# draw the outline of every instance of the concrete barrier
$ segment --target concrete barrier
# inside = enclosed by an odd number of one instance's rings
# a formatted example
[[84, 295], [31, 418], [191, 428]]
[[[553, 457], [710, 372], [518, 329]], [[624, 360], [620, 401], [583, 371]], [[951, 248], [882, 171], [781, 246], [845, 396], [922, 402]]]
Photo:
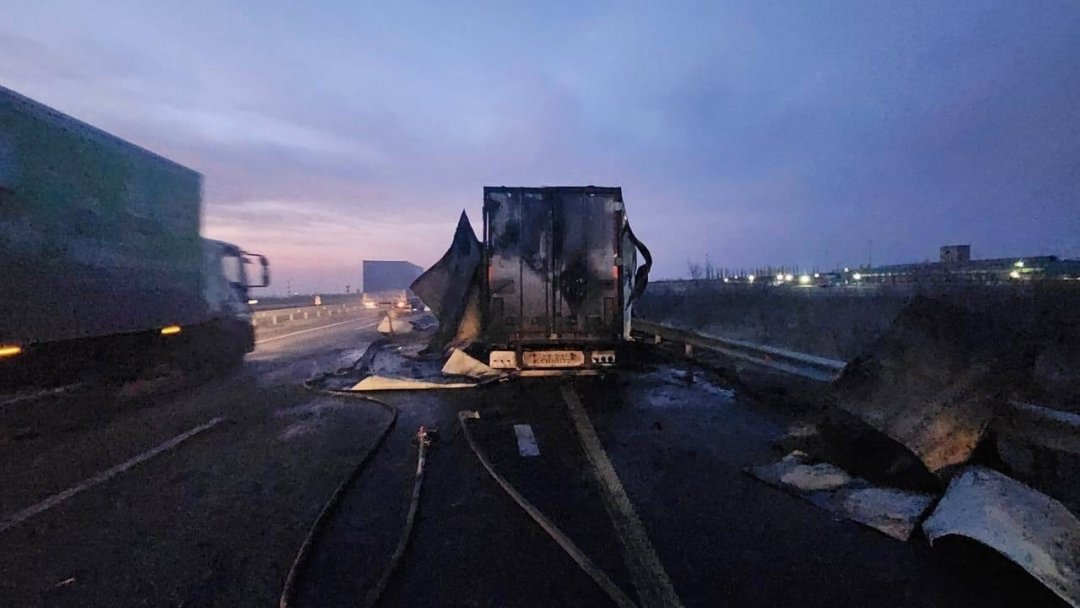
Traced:
[[257, 327], [263, 325], [276, 325], [304, 319], [339, 316], [362, 309], [361, 305], [350, 305], [336, 304], [334, 305], [324, 305], [317, 307], [307, 307], [288, 309], [263, 310], [254, 312], [252, 316], [253, 325]]

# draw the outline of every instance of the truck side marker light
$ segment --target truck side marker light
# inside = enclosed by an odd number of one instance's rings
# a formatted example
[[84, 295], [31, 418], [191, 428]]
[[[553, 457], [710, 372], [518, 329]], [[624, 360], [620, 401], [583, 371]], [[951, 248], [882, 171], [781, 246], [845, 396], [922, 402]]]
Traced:
[[172, 325], [161, 328], [160, 333], [162, 336], [175, 335], [181, 333], [182, 329], [180, 325]]
[[23, 351], [22, 347], [17, 345], [0, 345], [0, 358], [14, 357], [20, 355]]

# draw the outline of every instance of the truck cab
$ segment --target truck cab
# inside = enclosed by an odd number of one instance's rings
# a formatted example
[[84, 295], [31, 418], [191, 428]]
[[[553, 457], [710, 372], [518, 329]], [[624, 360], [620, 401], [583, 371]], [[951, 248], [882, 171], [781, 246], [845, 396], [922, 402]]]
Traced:
[[250, 289], [269, 286], [269, 266], [265, 256], [244, 251], [234, 244], [211, 239], [203, 239], [203, 295], [210, 314], [226, 333], [236, 333], [244, 345], [246, 353], [254, 349], [254, 333], [251, 321]]

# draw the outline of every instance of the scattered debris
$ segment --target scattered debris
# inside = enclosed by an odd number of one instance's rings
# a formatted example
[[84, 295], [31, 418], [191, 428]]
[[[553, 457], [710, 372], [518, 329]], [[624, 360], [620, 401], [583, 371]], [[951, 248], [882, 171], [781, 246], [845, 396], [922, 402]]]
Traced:
[[1080, 608], [1080, 520], [1059, 502], [1001, 473], [982, 467], [966, 467], [954, 477], [945, 494], [930, 517], [922, 525], [930, 544], [943, 537], [954, 535], [966, 537], [992, 548], [1017, 564], [1075, 608]]
[[401, 390], [429, 390], [475, 388], [478, 383], [447, 382], [371, 375], [364, 378], [348, 390], [361, 392], [374, 391]]
[[496, 378], [504, 374], [471, 356], [461, 349], [454, 349], [442, 368], [442, 373], [446, 375], [457, 376], [464, 376], [479, 379], [487, 379]]
[[434, 329], [438, 327], [438, 320], [430, 314], [422, 314], [419, 318], [410, 321], [415, 331], [426, 331]]
[[801, 424], [790, 427], [784, 435], [774, 441], [773, 445], [782, 453], [789, 453], [797, 450], [818, 457], [823, 451], [823, 440], [818, 426], [814, 424]]
[[837, 508], [849, 519], [876, 529], [897, 540], [905, 541], [909, 539], [920, 519], [933, 504], [935, 497], [931, 495], [892, 488], [874, 487], [846, 489], [839, 491], [834, 499]]
[[54, 585], [54, 588], [66, 587], [76, 582], [76, 577], [72, 576]]
[[377, 327], [377, 331], [382, 334], [404, 334], [413, 332], [413, 325], [404, 319], [395, 318], [392, 313], [386, 315]]
[[933, 495], [891, 488], [874, 486], [829, 463], [812, 461], [806, 453], [793, 451], [776, 463], [747, 468], [746, 472], [770, 484], [787, 490], [826, 510], [870, 527], [898, 540], [905, 541], [909, 539], [920, 519], [934, 501]]
[[775, 463], [748, 468], [748, 472], [771, 485], [784, 486], [802, 492], [813, 492], [823, 490], [833, 490], [851, 483], [852, 479], [845, 471], [827, 463], [818, 463], [810, 464], [808, 455], [795, 450]]

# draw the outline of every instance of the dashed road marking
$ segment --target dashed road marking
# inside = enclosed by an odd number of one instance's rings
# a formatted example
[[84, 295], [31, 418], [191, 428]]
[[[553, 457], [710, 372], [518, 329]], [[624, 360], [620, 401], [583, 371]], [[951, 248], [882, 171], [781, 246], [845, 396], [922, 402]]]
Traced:
[[176, 447], [185, 441], [223, 422], [226, 418], [216, 417], [206, 423], [193, 428], [138, 455], [124, 462], [97, 474], [30, 507], [9, 516], [0, 523], [0, 533], [10, 529], [33, 517], [58, 505], [83, 491], [105, 482], [135, 466], [160, 454]]
[[[295, 336], [325, 329], [367, 319], [371, 317], [362, 317], [320, 326], [269, 338], [260, 340], [256, 340], [255, 344], [257, 345], [275, 341]], [[360, 327], [357, 329], [362, 329], [376, 325], [379, 321], [376, 321]]]
[[683, 608], [681, 603], [652, 543], [597, 435], [596, 431], [573, 388], [569, 385], [563, 385], [561, 391], [582, 444], [601, 488], [605, 506], [619, 539], [624, 561], [630, 574], [642, 605], [646, 608], [661, 607]]
[[540, 456], [540, 451], [531, 425], [527, 424], [515, 424], [513, 426], [518, 445], [520, 455], [523, 457], [533, 457]]

